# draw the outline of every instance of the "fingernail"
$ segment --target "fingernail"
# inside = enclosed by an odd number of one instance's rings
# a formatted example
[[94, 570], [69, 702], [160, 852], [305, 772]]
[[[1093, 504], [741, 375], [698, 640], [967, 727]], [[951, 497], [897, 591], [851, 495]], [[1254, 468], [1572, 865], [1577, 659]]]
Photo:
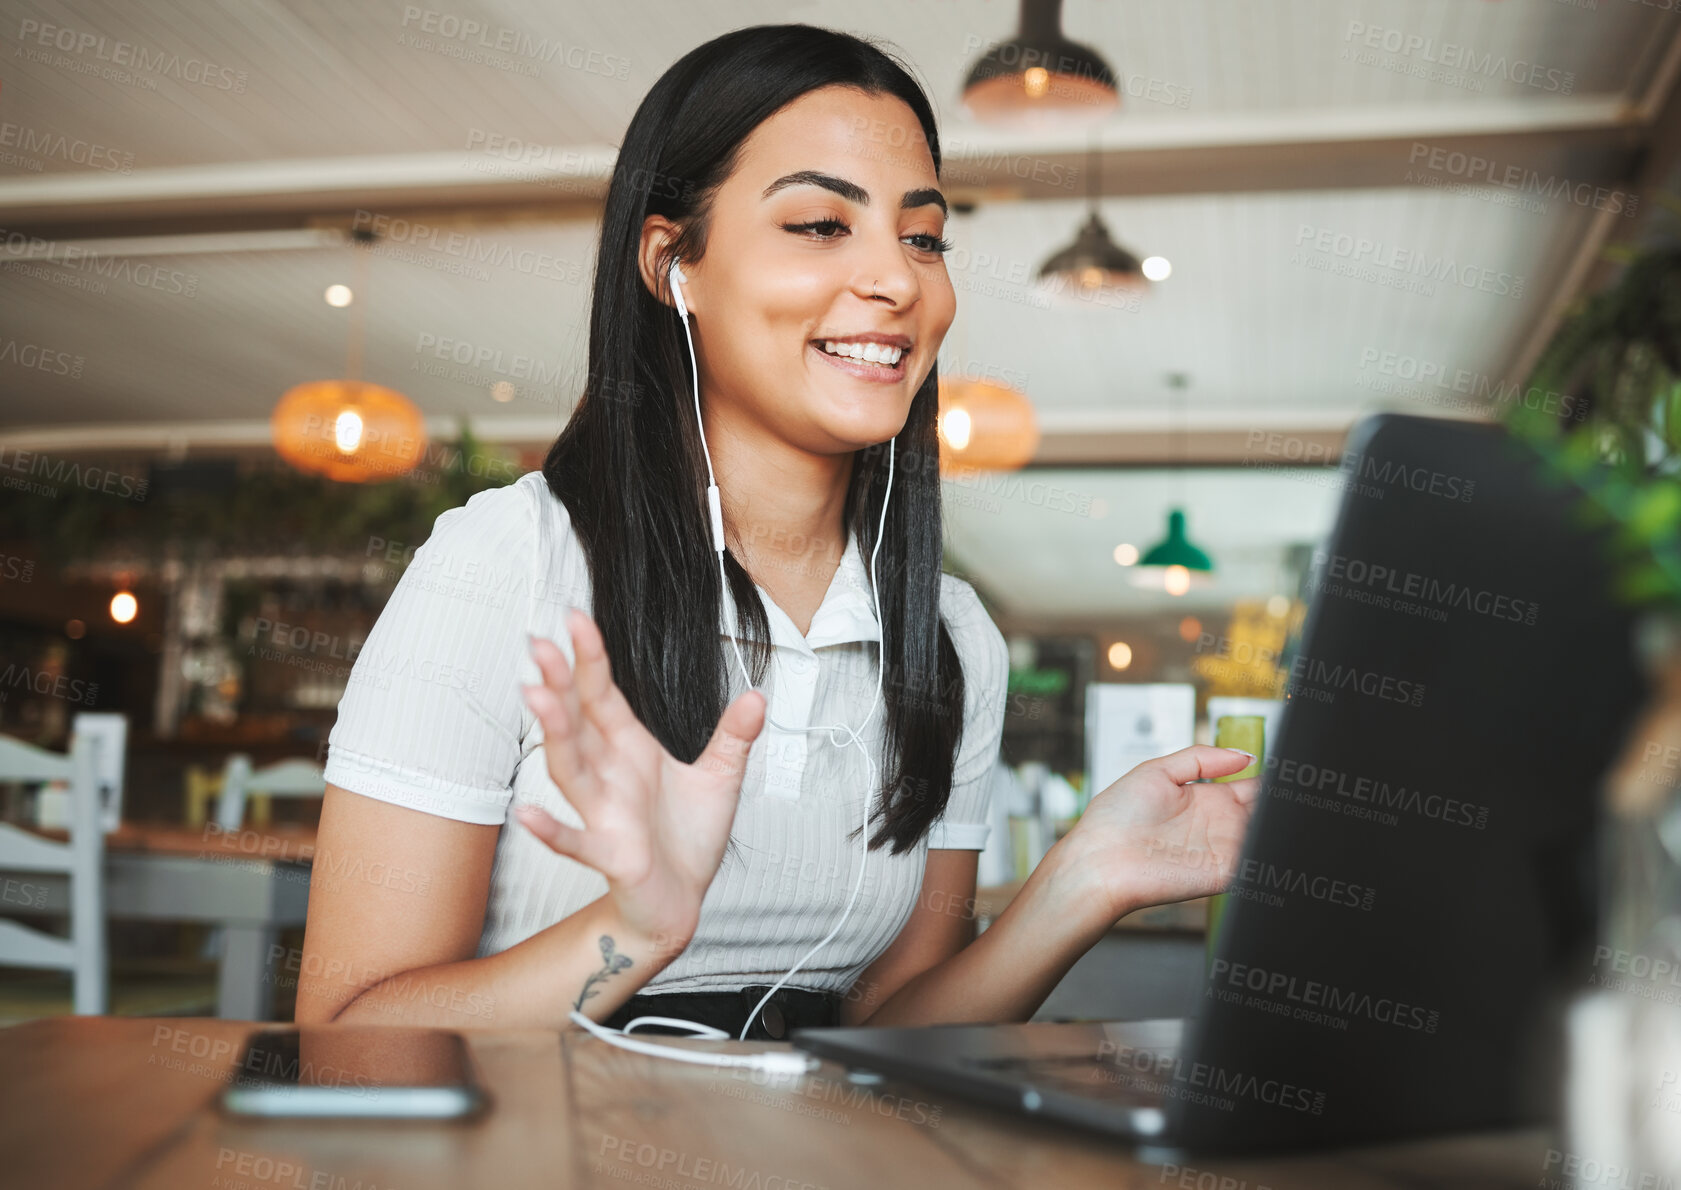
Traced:
[[527, 633], [528, 649], [531, 655], [535, 658], [538, 637], [528, 631]]
[[1256, 759], [1254, 755], [1244, 750], [1235, 748], [1226, 748], [1225, 750], [1233, 752], [1245, 757], [1252, 762]]

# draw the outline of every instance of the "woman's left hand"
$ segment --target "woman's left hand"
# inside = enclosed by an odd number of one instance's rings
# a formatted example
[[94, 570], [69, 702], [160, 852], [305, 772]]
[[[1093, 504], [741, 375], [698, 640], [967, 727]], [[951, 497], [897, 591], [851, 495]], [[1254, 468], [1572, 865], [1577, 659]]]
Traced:
[[1066, 862], [1082, 875], [1081, 886], [1095, 889], [1109, 923], [1138, 908], [1224, 892], [1236, 871], [1251, 810], [1259, 793], [1260, 778], [1252, 777], [1227, 783], [1192, 783], [1241, 771], [1253, 761], [1245, 752], [1209, 746], [1195, 746], [1142, 763], [1093, 797], [1078, 822], [1058, 844]]

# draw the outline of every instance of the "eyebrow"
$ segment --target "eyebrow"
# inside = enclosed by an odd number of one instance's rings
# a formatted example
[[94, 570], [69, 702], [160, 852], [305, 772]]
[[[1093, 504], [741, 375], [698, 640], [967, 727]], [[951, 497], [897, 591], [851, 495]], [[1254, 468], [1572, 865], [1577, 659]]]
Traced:
[[[851, 181], [815, 170], [803, 170], [783, 176], [770, 184], [763, 192], [762, 197], [766, 199], [782, 189], [800, 185], [812, 185], [825, 189], [860, 205], [869, 205], [870, 199], [868, 192]], [[908, 210], [927, 205], [937, 205], [945, 215], [949, 213], [946, 199], [938, 189], [923, 188], [904, 192], [899, 205], [901, 210]]]

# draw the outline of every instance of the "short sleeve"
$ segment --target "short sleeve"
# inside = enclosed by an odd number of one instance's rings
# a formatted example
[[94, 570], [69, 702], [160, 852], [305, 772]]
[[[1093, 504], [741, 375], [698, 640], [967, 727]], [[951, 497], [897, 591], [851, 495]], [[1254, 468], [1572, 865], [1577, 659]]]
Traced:
[[941, 581], [952, 586], [945, 619], [964, 669], [965, 715], [949, 800], [942, 816], [931, 826], [929, 849], [984, 850], [988, 837], [994, 769], [1000, 750], [1006, 702], [1009, 661], [1005, 640], [969, 584], [947, 575]]
[[534, 585], [541, 563], [537, 518], [539, 490], [524, 480], [478, 493], [436, 519], [431, 537], [416, 550], [355, 660], [329, 741], [325, 780], [351, 792], [467, 823], [501, 825], [504, 821], [521, 752], [525, 708], [518, 687], [526, 677], [527, 633]]

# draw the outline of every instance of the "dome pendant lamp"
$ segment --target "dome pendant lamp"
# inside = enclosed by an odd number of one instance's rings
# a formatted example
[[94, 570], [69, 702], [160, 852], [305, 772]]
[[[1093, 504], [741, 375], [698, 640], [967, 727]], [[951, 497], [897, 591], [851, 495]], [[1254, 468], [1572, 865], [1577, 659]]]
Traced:
[[1119, 105], [1119, 91], [1113, 70], [1093, 48], [1068, 40], [1061, 31], [1061, 0], [1022, 0], [1019, 29], [1013, 37], [990, 47], [968, 73], [963, 90], [963, 104], [975, 118], [986, 123], [1043, 130], [1103, 119]]
[[334, 481], [363, 483], [396, 478], [411, 471], [421, 458], [427, 442], [424, 419], [412, 402], [399, 391], [360, 380], [371, 234], [356, 234], [356, 287], [347, 294], [340, 285], [329, 290], [329, 304], [354, 304], [345, 379], [313, 381], [293, 387], [284, 394], [271, 413], [271, 435], [277, 453], [296, 469], [321, 474]]
[[1149, 282], [1139, 257], [1115, 242], [1098, 212], [1099, 192], [1097, 156], [1094, 144], [1088, 151], [1087, 171], [1089, 216], [1071, 244], [1053, 254], [1041, 265], [1038, 275], [1040, 284], [1054, 291], [1071, 292], [1074, 296], [1086, 298], [1105, 293], [1137, 292], [1148, 288]]

